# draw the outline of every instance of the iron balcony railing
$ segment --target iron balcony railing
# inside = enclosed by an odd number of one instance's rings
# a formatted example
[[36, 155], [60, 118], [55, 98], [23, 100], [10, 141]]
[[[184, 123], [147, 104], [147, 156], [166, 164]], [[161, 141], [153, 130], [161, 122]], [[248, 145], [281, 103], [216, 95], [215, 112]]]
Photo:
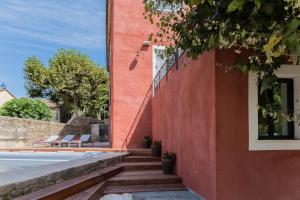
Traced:
[[159, 86], [161, 81], [175, 65], [176, 66], [178, 67], [178, 60], [180, 57], [184, 52], [182, 49], [177, 50], [179, 51], [173, 53], [169, 56], [161, 67], [153, 80], [152, 86], [153, 88], [153, 96], [155, 92], [155, 91]]

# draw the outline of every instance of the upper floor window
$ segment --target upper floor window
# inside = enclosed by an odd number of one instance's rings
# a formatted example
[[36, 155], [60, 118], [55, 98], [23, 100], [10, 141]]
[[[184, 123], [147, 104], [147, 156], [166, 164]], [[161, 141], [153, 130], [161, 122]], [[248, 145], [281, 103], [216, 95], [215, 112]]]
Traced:
[[170, 12], [178, 10], [181, 6], [177, 4], [173, 3], [169, 3], [164, 0], [152, 0], [155, 4], [155, 8], [156, 6], [157, 10], [165, 12]]
[[167, 58], [165, 50], [165, 46], [154, 46], [153, 51], [153, 79], [155, 78], [157, 74], [161, 69]]

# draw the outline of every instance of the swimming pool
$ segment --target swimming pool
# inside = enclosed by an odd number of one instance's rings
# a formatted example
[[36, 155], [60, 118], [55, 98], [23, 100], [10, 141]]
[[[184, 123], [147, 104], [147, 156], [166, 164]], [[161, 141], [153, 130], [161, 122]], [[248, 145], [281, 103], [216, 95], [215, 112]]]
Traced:
[[104, 154], [104, 152], [85, 152], [81, 153], [69, 152], [0, 152], [0, 173], [3, 172], [21, 169], [24, 169], [39, 166], [47, 165], [55, 163], [67, 162], [68, 161], [80, 159], [88, 157], [96, 157], [100, 156]]

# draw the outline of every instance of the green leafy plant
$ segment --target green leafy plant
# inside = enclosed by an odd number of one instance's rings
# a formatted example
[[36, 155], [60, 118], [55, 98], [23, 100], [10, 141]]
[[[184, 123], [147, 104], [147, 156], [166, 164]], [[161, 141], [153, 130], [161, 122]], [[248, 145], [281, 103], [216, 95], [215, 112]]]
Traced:
[[150, 136], [146, 136], [145, 135], [144, 140], [151, 140], [151, 137]]
[[[158, 9], [159, 5], [151, 0], [145, 0], [145, 18], [159, 27], [158, 33], [151, 33], [149, 37], [153, 42], [160, 44], [168, 44], [167, 53], [171, 53], [180, 48], [186, 51], [187, 56], [195, 59], [200, 55], [212, 49], [230, 49], [237, 54], [243, 54], [248, 55], [248, 59], [238, 61], [233, 68], [245, 73], [251, 72], [257, 74], [262, 86], [262, 91], [269, 89], [273, 89], [277, 88], [275, 71], [283, 64], [290, 62], [299, 63], [300, 51], [300, 0], [191, 0], [160, 0], [164, 3], [182, 5], [173, 10], [172, 12], [166, 13]], [[275, 116], [274, 110], [270, 109], [266, 112]]]
[[154, 141], [153, 144], [155, 146], [161, 146], [161, 141]]
[[170, 152], [166, 151], [162, 156], [162, 160], [175, 160], [176, 158], [176, 154], [174, 152]]
[[30, 97], [40, 97], [49, 99], [53, 101], [62, 103], [66, 108], [71, 108], [70, 112], [75, 116], [84, 116], [104, 119], [108, 117], [109, 99], [109, 85], [108, 74], [103, 67], [98, 66], [86, 55], [74, 50], [70, 50], [60, 49], [49, 61], [48, 67], [45, 66], [38, 58], [33, 56], [28, 58], [25, 62], [24, 72], [26, 81], [26, 88], [27, 92]]
[[1, 116], [5, 116], [21, 118], [32, 119], [49, 121], [52, 117], [53, 114], [46, 104], [42, 102], [39, 100], [25, 98], [22, 98], [18, 99], [14, 99], [7, 102], [0, 108], [0, 114]]
[[164, 175], [165, 174], [172, 174], [174, 173], [174, 169], [176, 157], [175, 153], [171, 152], [168, 152], [168, 151], [164, 153], [161, 159], [162, 161], [162, 166]]

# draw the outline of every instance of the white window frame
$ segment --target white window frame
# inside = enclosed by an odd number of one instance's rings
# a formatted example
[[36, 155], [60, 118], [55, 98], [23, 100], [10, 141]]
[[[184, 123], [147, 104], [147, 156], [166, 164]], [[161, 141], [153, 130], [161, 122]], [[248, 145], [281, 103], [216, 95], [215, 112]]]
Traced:
[[165, 9], [167, 8], [160, 9], [160, 5], [158, 4], [162, 3], [158, 0], [151, 0], [154, 1], [156, 4], [157, 2], [157, 10], [163, 12], [174, 12], [178, 10], [179, 10], [180, 6], [181, 5], [174, 5], [176, 4], [172, 5], [172, 9]]
[[[257, 79], [257, 75], [253, 73], [249, 73], [248, 78], [248, 105], [249, 125], [249, 151], [262, 150], [300, 150], [300, 128], [295, 120], [295, 140], [259, 140], [258, 137], [258, 92]], [[300, 85], [300, 65], [283, 65], [275, 74], [280, 78], [290, 78], [296, 79]], [[294, 84], [294, 103], [300, 104], [300, 92], [298, 87], [297, 89]]]

